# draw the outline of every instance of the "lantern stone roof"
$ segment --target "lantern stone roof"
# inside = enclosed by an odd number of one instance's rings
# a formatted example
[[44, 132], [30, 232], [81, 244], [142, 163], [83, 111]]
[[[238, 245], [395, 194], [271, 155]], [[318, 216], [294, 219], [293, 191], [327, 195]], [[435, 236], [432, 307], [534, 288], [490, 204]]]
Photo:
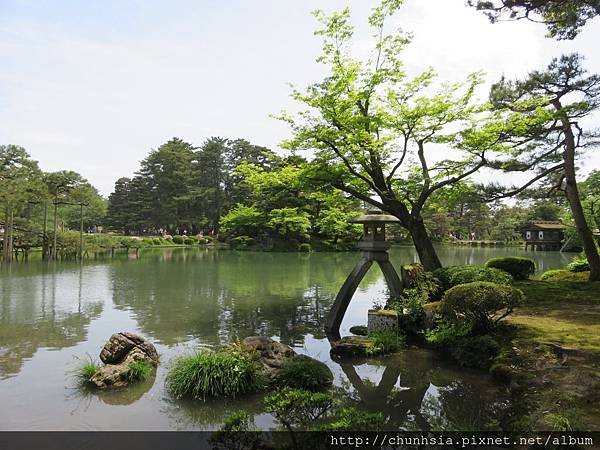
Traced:
[[369, 223], [399, 223], [400, 221], [397, 217], [390, 215], [384, 214], [378, 210], [370, 210], [366, 212], [368, 213], [353, 218], [348, 221], [354, 223], [358, 223], [362, 224]]
[[532, 221], [527, 224], [527, 229], [553, 230], [564, 230], [565, 226], [561, 222], [557, 221]]

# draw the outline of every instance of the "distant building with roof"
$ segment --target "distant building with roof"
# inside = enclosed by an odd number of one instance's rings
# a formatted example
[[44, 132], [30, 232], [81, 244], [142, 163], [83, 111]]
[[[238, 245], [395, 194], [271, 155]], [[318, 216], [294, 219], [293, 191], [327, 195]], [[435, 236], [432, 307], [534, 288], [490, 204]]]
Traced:
[[556, 221], [531, 221], [524, 227], [525, 249], [531, 248], [533, 250], [560, 250], [565, 236], [564, 235], [565, 226], [560, 222]]

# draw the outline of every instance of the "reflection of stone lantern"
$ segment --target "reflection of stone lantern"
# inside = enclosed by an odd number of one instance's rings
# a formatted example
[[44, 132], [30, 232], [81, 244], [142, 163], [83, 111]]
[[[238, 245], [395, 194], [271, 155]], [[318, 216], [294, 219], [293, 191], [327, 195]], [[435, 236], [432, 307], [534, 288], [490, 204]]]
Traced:
[[399, 221], [396, 217], [383, 214], [379, 211], [368, 211], [367, 214], [351, 219], [350, 222], [363, 224], [363, 235], [357, 246], [362, 251], [361, 258], [341, 288], [329, 313], [326, 323], [326, 330], [329, 336], [335, 338], [339, 338], [339, 328], [352, 297], [362, 279], [373, 263], [377, 262], [383, 273], [392, 297], [398, 297], [402, 290], [399, 276], [390, 262], [387, 251], [391, 246], [385, 239], [385, 223], [398, 223]]

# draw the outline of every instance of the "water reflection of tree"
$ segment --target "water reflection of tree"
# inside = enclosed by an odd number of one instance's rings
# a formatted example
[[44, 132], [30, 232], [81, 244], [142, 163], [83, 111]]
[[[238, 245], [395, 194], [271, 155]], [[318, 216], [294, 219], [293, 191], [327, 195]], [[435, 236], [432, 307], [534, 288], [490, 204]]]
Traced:
[[215, 430], [219, 429], [225, 418], [235, 412], [241, 410], [245, 410], [252, 416], [260, 415], [263, 411], [262, 394], [257, 394], [238, 399], [207, 399], [206, 401], [190, 399], [181, 399], [177, 400], [170, 398], [166, 398], [164, 405], [161, 409], [161, 413], [166, 415], [171, 419], [173, 428], [181, 430], [190, 429]]
[[[349, 361], [338, 362], [349, 382], [355, 399], [366, 409], [383, 413], [390, 428], [395, 429], [401, 428], [426, 431], [435, 430], [458, 430], [495, 429], [506, 406], [498, 389], [493, 386], [486, 375], [478, 373], [469, 374], [462, 370], [444, 367], [428, 352], [410, 350], [397, 355], [378, 360], [370, 360], [368, 364]], [[382, 367], [383, 372], [378, 383], [369, 378]], [[366, 376], [359, 376], [360, 371], [367, 372]]]
[[[257, 334], [280, 336], [281, 341], [295, 345], [302, 345], [306, 333], [322, 337], [325, 317], [337, 291], [355, 262], [355, 254], [318, 254], [254, 253], [203, 251], [169, 251], [158, 254], [142, 255], [141, 259], [133, 264], [126, 262], [116, 262], [111, 265], [113, 301], [117, 308], [131, 309], [144, 333], [164, 344], [180, 343], [194, 337], [211, 344], [224, 343], [234, 338]], [[379, 274], [373, 271], [364, 283], [375, 283]]]
[[84, 280], [83, 267], [78, 267], [76, 274], [77, 305], [65, 305], [60, 296], [64, 287], [58, 277], [70, 277], [74, 274], [73, 267], [58, 269], [53, 265], [49, 266], [44, 264], [32, 276], [21, 268], [16, 270], [3, 280], [0, 292], [2, 307], [0, 314], [0, 379], [18, 375], [24, 360], [31, 358], [39, 348], [48, 347], [60, 349], [73, 346], [87, 339], [87, 327], [93, 319], [100, 316], [103, 306], [101, 302], [89, 302], [85, 300], [83, 286]]

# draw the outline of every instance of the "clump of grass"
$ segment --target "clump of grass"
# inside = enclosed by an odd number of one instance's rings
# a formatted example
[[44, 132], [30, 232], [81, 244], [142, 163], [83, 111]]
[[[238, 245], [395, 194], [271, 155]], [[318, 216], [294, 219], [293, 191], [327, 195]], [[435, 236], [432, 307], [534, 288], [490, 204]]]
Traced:
[[263, 381], [259, 370], [259, 366], [251, 353], [228, 347], [214, 352], [206, 351], [201, 351], [195, 354], [178, 358], [169, 371], [166, 378], [167, 389], [177, 398], [188, 396], [198, 399], [204, 399], [208, 396], [215, 397], [236, 397], [254, 391], [263, 386]]
[[369, 350], [372, 355], [376, 355], [392, 353], [398, 351], [405, 343], [405, 337], [393, 330], [383, 330], [374, 332], [369, 335], [369, 339], [372, 344], [372, 348]]
[[299, 355], [287, 363], [281, 371], [277, 381], [279, 385], [308, 390], [309, 391], [315, 391], [322, 390], [332, 385], [333, 379], [333, 374], [326, 364], [303, 355]]
[[84, 385], [88, 384], [93, 376], [98, 370], [100, 367], [92, 358], [89, 354], [85, 360], [80, 360], [81, 362], [75, 370], [74, 374], [80, 385]]
[[149, 376], [152, 369], [151, 365], [147, 361], [143, 360], [138, 360], [131, 363], [125, 375], [126, 380], [130, 382], [141, 381], [147, 380]]

